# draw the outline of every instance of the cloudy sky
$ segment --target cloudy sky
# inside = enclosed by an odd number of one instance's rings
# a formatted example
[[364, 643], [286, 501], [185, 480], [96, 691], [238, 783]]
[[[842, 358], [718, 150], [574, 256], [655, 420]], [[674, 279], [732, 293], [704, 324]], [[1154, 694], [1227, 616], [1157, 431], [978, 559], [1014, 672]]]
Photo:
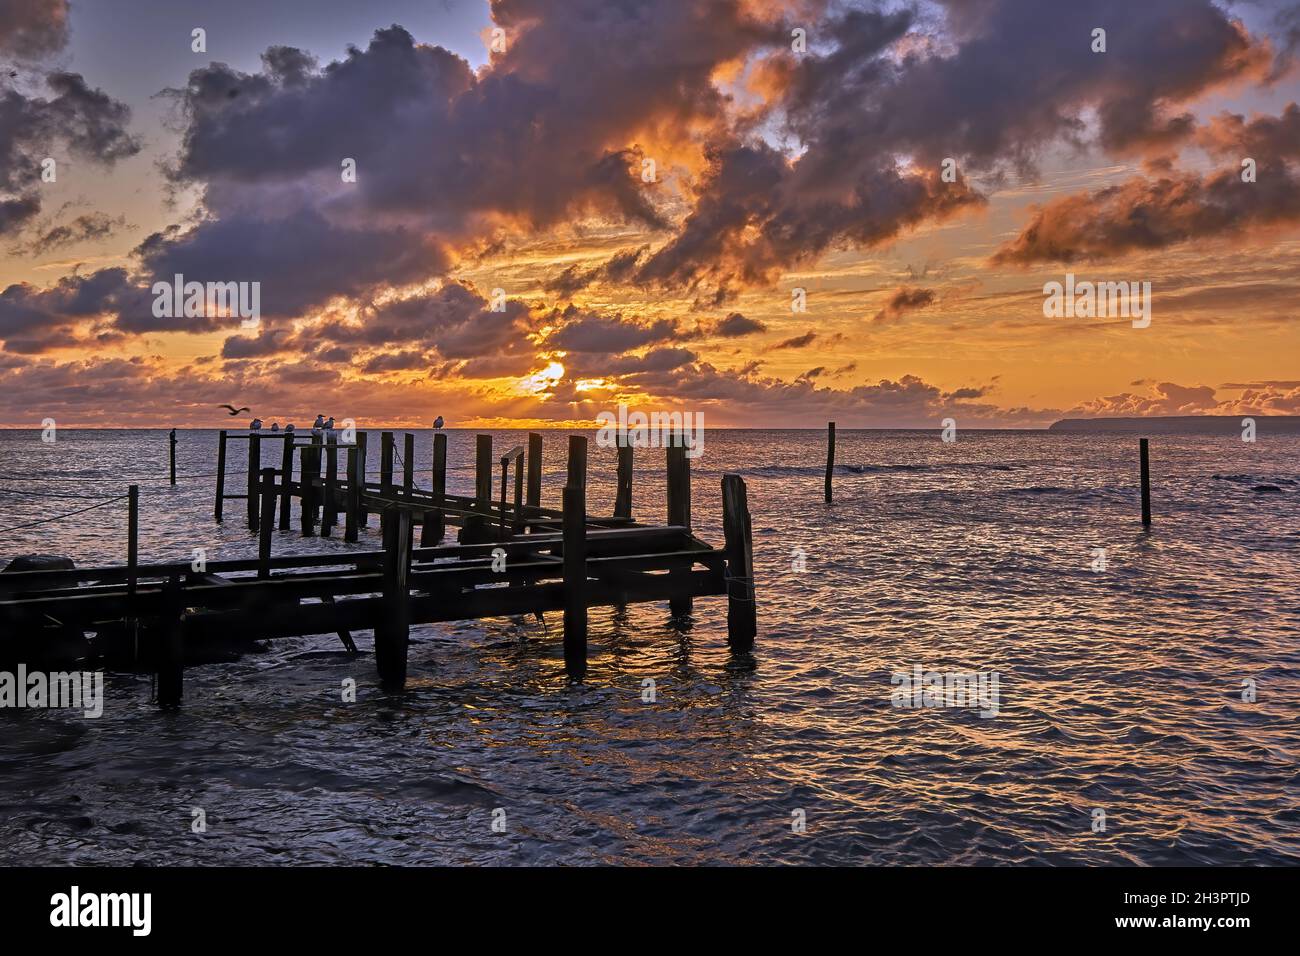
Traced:
[[[702, 412], [714, 426], [881, 426], [1042, 426], [1064, 415], [1300, 413], [1300, 106], [1300, 7], [1282, 0], [1228, 3], [1205, 0], [924, 0], [880, 3], [815, 0], [222, 0], [0, 0], [0, 425], [222, 425], [221, 401], [249, 405], [266, 420], [310, 419], [319, 409], [366, 424], [583, 424], [619, 404]], [[1080, 280], [1152, 283], [1150, 327], [1117, 318], [1044, 318], [1043, 285], [1071, 272]], [[152, 287], [180, 273], [188, 282], [260, 282], [260, 325], [245, 329], [238, 315], [159, 316]]]

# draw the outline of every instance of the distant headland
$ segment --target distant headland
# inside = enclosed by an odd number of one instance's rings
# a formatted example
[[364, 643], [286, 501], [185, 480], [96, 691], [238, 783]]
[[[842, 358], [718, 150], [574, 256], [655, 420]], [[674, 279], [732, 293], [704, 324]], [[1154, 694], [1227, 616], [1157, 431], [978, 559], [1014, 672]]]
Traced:
[[1252, 417], [1260, 434], [1300, 434], [1300, 416], [1235, 415], [1231, 416], [1187, 416], [1080, 418], [1062, 419], [1050, 425], [1048, 431], [1065, 432], [1109, 432], [1155, 434], [1206, 434], [1223, 435], [1240, 433], [1243, 427], [1243, 419]]

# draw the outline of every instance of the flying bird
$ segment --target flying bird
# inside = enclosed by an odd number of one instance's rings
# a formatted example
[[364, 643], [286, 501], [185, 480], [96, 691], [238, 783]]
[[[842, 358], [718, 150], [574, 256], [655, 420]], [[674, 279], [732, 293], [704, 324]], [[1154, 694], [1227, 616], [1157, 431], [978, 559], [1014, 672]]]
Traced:
[[227, 409], [232, 417], [245, 412], [249, 412], [250, 408], [245, 406], [245, 407], [236, 408], [230, 404], [222, 404], [216, 407], [219, 407]]
[[441, 429], [444, 425], [444, 418], [440, 414], [435, 420], [433, 424], [433, 429]]

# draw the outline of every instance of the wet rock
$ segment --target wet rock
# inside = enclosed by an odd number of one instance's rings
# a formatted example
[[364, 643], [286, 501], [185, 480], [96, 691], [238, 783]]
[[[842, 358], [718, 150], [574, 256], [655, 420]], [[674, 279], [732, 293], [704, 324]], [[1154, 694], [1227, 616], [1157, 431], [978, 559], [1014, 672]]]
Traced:
[[0, 573], [9, 572], [75, 570], [75, 562], [71, 558], [59, 555], [29, 554], [16, 556]]
[[1266, 493], [1280, 493], [1281, 489], [1277, 485], [1269, 484], [1260, 484], [1252, 487], [1252, 491]]

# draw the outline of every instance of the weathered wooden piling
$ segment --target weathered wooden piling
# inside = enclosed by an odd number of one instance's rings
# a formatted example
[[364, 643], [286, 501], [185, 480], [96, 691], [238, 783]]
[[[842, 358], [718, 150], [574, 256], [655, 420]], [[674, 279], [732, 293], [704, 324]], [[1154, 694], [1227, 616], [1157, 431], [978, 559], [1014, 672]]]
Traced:
[[156, 623], [153, 645], [157, 703], [163, 710], [173, 710], [179, 707], [183, 696], [184, 634], [185, 625], [183, 591], [178, 574], [171, 574], [163, 589], [162, 616]]
[[127, 582], [128, 598], [133, 598], [137, 589], [138, 571], [139, 499], [139, 485], [130, 485], [128, 489], [128, 531], [127, 554]]
[[410, 433], [405, 433], [403, 451], [403, 492], [409, 498], [414, 488], [414, 448], [415, 436]]
[[526, 505], [530, 507], [539, 507], [541, 503], [542, 462], [542, 436], [537, 433], [528, 433]]
[[261, 452], [260, 435], [255, 432], [250, 432], [248, 439], [248, 460], [246, 478], [247, 521], [249, 530], [257, 531], [260, 514], [257, 485], [259, 477]]
[[170, 485], [175, 486], [177, 482], [176, 467], [176, 452], [177, 444], [176, 429], [172, 428], [170, 432], [169, 439], [170, 480]]
[[828, 422], [827, 460], [825, 474], [824, 498], [827, 504], [832, 503], [833, 496], [832, 487], [832, 479], [835, 462], [835, 422]]
[[257, 573], [258, 578], [264, 579], [270, 577], [270, 563], [274, 530], [277, 491], [276, 486], [276, 470], [272, 468], [264, 468], [261, 472], [261, 508], [259, 538], [259, 565]]
[[291, 527], [291, 506], [293, 487], [293, 468], [295, 443], [292, 433], [286, 433], [282, 440], [282, 449], [280, 475], [281, 479], [281, 487], [279, 523], [279, 531], [289, 531]]
[[381, 434], [381, 462], [380, 477], [381, 493], [386, 494], [391, 494], [393, 489], [394, 458], [394, 432], [384, 430]]
[[486, 514], [490, 511], [493, 467], [492, 444], [492, 436], [481, 434], [476, 436], [475, 485], [475, 496], [476, 506]]
[[[431, 477], [431, 493], [436, 504], [441, 504], [445, 496], [446, 482], [447, 447], [447, 436], [440, 432], [434, 435]], [[442, 539], [445, 533], [444, 513], [441, 508], [425, 510], [422, 516], [421, 539], [422, 547], [436, 546]]]
[[1140, 473], [1142, 520], [1143, 525], [1149, 527], [1151, 523], [1149, 450], [1149, 438], [1140, 438]]
[[568, 443], [567, 477], [566, 484], [586, 489], [587, 484], [588, 441], [585, 436], [570, 436]]
[[218, 448], [216, 482], [216, 494], [214, 508], [214, 520], [219, 523], [223, 522], [223, 514], [225, 475], [227, 448], [227, 430], [220, 430], [218, 437]]
[[331, 430], [327, 433], [325, 449], [326, 461], [324, 495], [321, 522], [321, 536], [330, 536], [337, 523], [338, 507], [337, 497], [338, 485], [338, 473], [337, 464], [338, 450], [337, 435]]
[[616, 494], [613, 512], [613, 517], [630, 519], [632, 515], [633, 461], [633, 448], [627, 442], [626, 436], [622, 436], [617, 449], [617, 461]]
[[301, 458], [300, 465], [301, 472], [300, 513], [301, 532], [304, 537], [315, 536], [316, 510], [316, 487], [314, 479], [316, 472], [314, 461], [317, 451], [317, 446], [310, 444], [300, 447]]
[[355, 543], [359, 536], [359, 521], [362, 493], [362, 482], [360, 464], [360, 448], [355, 444], [347, 448], [347, 479], [344, 542]]
[[725, 542], [728, 607], [728, 641], [731, 648], [737, 651], [747, 651], [752, 649], [756, 632], [756, 604], [753, 580], [752, 531], [745, 482], [737, 475], [724, 475], [722, 479], [723, 519]]
[[[368, 459], [368, 436], [366, 432], [358, 431], [356, 437], [358, 449], [359, 466], [357, 483], [363, 490], [367, 479]], [[358, 525], [363, 528], [368, 526], [368, 512], [363, 494], [359, 500], [358, 513]]]
[[[667, 485], [666, 490], [668, 524], [691, 528], [690, 468], [683, 436], [677, 433], [670, 436], [666, 454]], [[694, 604], [690, 597], [673, 597], [669, 602], [671, 615], [690, 614]], [[670, 572], [670, 576], [679, 579], [684, 576], [682, 571]]]
[[384, 552], [382, 575], [382, 602], [379, 620], [374, 630], [376, 662], [382, 684], [388, 689], [401, 689], [405, 684], [410, 615], [410, 594], [408, 586], [411, 556], [411, 512], [403, 508], [389, 508], [383, 514], [383, 530]]
[[585, 488], [581, 485], [567, 484], [563, 490], [563, 580], [564, 584], [563, 647], [566, 671], [573, 679], [583, 679], [587, 668], [587, 638], [588, 624], [587, 597]]

